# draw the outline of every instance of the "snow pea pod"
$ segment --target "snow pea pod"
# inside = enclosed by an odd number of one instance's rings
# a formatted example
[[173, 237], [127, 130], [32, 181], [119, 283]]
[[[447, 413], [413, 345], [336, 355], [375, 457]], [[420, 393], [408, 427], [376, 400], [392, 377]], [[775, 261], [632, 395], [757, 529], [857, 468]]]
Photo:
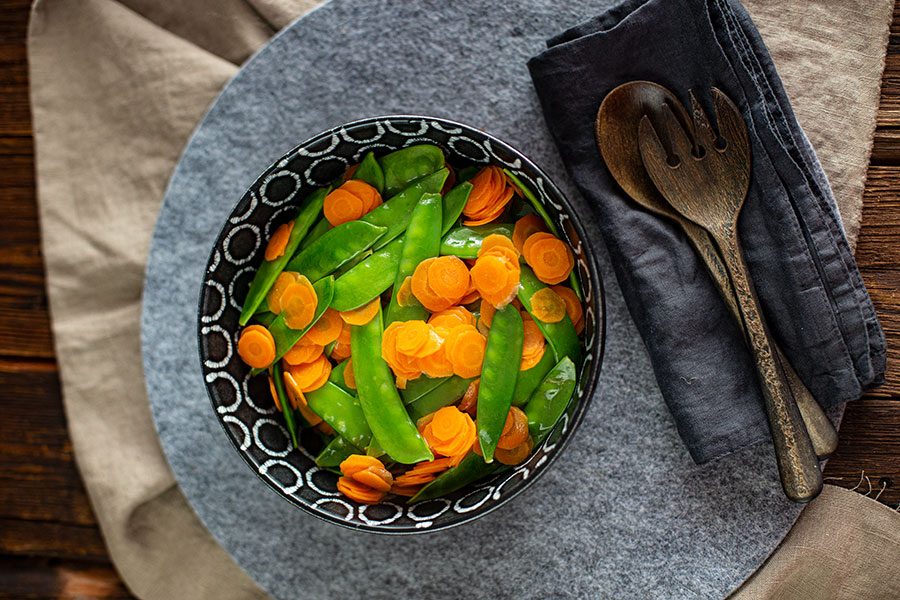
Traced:
[[305, 328], [301, 330], [292, 329], [286, 325], [283, 313], [279, 315], [268, 328], [274, 339], [276, 348], [276, 362], [312, 327], [330, 305], [333, 294], [334, 284], [334, 277], [327, 277], [316, 282], [313, 287], [317, 297], [317, 306], [311, 323]]
[[[550, 217], [543, 205], [528, 186], [525, 185], [523, 181], [508, 169], [505, 168], [502, 170], [529, 202], [534, 210], [542, 219], [551, 233], [558, 237], [561, 237], [555, 222]], [[578, 298], [583, 300], [583, 296], [580, 284], [573, 270], [569, 277], [570, 286], [576, 294]]]
[[352, 179], [363, 181], [376, 188], [380, 194], [384, 189], [384, 173], [373, 152], [369, 151], [365, 156], [353, 174]]
[[362, 221], [388, 228], [387, 232], [374, 247], [375, 251], [403, 233], [407, 226], [413, 209], [424, 193], [439, 193], [449, 173], [448, 169], [441, 169], [415, 181], [385, 202], [361, 218]]
[[319, 454], [315, 459], [316, 465], [322, 468], [337, 468], [347, 458], [351, 455], [359, 453], [361, 451], [355, 447], [343, 438], [337, 435]]
[[445, 166], [444, 152], [438, 147], [428, 144], [421, 144], [394, 151], [384, 156], [379, 160], [384, 176], [384, 189], [387, 196], [398, 192], [411, 182], [422, 177], [431, 174]]
[[519, 372], [515, 390], [513, 397], [513, 405], [521, 407], [525, 405], [531, 397], [533, 392], [540, 384], [549, 371], [554, 367], [557, 362], [553, 351], [548, 349], [538, 363], [529, 369]]
[[276, 362], [273, 366], [271, 375], [279, 402], [282, 408], [282, 414], [294, 448], [299, 448], [297, 434], [297, 427], [296, 418], [285, 388], [283, 376], [283, 371], [280, 362]]
[[441, 384], [410, 403], [406, 406], [408, 412], [413, 421], [417, 421], [423, 417], [434, 412], [439, 409], [454, 403], [462, 398], [473, 379], [464, 379], [454, 375], [445, 379]]
[[[582, 349], [580, 341], [568, 314], [561, 321], [554, 323], [545, 323], [536, 318], [534, 319], [550, 345], [557, 360], [561, 360], [565, 356], [569, 357], [576, 363], [580, 363]], [[531, 314], [531, 298], [533, 294], [547, 286], [539, 280], [528, 266], [522, 264], [520, 278], [521, 286], [518, 292], [518, 297], [527, 311]]]
[[309, 231], [299, 246], [298, 251], [304, 250], [328, 231], [332, 228], [330, 223], [323, 215]]
[[400, 260], [400, 256], [403, 245], [403, 238], [397, 238], [378, 250], [335, 280], [334, 295], [331, 305], [335, 310], [346, 311], [361, 307], [377, 297], [386, 290], [394, 283]]
[[569, 357], [564, 357], [557, 365], [552, 368], [532, 395], [524, 410], [528, 419], [529, 429], [535, 445], [541, 443], [551, 431], [565, 411], [573, 395], [576, 384], [576, 370], [575, 365]]
[[291, 258], [315, 220], [322, 211], [324, 199], [330, 188], [323, 188], [312, 193], [295, 218], [293, 224], [284, 253], [272, 261], [265, 260], [256, 272], [244, 302], [239, 320], [240, 325], [245, 325], [260, 306], [277, 278]]
[[357, 220], [342, 224], [330, 230], [295, 256], [286, 266], [287, 270], [299, 272], [314, 282], [333, 273], [338, 268], [369, 248], [387, 232], [386, 228]]
[[405, 389], [400, 390], [401, 397], [403, 398], [404, 403], [408, 405], [423, 396], [427, 393], [439, 386], [448, 379], [447, 377], [441, 378], [433, 378], [423, 375], [419, 377], [408, 381]]
[[386, 312], [385, 326], [396, 321], [423, 320], [427, 318], [428, 312], [414, 297], [409, 298], [410, 306], [400, 306], [397, 299], [397, 294], [405, 278], [412, 275], [419, 263], [427, 259], [438, 256], [440, 245], [440, 231], [442, 223], [442, 203], [440, 194], [427, 193], [422, 195], [412, 212], [405, 234], [391, 300]]
[[471, 183], [467, 182], [463, 182], [452, 188], [443, 198], [442, 215], [442, 222], [443, 220], [441, 235], [445, 235], [452, 227], [460, 217], [473, 187]]
[[311, 392], [306, 393], [306, 398], [310, 409], [337, 431], [340, 436], [357, 447], [364, 447], [370, 442], [372, 434], [359, 402], [356, 397], [348, 393], [333, 383], [326, 382], [323, 386]]
[[483, 478], [503, 469], [504, 465], [497, 463], [488, 464], [479, 456], [473, 452], [469, 452], [457, 466], [446, 471], [424, 487], [414, 496], [410, 499], [409, 503], [421, 502], [445, 496]]
[[265, 327], [268, 327], [276, 319], [277, 315], [269, 311], [262, 311], [254, 314], [254, 320]]
[[524, 332], [522, 319], [515, 305], [509, 304], [495, 313], [488, 335], [483, 363], [477, 403], [477, 426], [479, 442], [486, 462], [492, 462], [494, 450], [502, 432], [512, 401], [518, 375], [518, 366], [521, 361]]
[[378, 311], [368, 324], [351, 327], [351, 348], [354, 372], [360, 404], [378, 446], [397, 462], [408, 464], [433, 459], [433, 455], [408, 415], [395, 386], [394, 378], [381, 354], [381, 344], [383, 329], [382, 312], [379, 305]]
[[490, 224], [478, 226], [462, 226], [451, 229], [441, 240], [440, 255], [451, 255], [466, 259], [475, 259], [485, 237], [495, 234], [511, 237], [515, 226], [511, 224]]

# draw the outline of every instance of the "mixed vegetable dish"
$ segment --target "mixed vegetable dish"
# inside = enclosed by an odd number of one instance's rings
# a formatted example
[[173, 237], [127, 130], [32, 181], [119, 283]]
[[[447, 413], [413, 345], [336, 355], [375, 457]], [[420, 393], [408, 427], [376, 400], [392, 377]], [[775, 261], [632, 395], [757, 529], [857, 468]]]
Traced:
[[492, 165], [453, 169], [438, 146], [421, 144], [377, 157], [370, 152], [335, 184], [309, 194], [293, 220], [279, 226], [268, 239], [264, 259], [251, 284], [241, 311], [238, 354], [256, 375], [265, 376], [295, 448], [302, 428], [308, 428], [325, 443], [316, 464], [339, 472], [338, 492], [359, 503], [378, 503], [389, 494], [409, 497], [414, 502], [440, 497], [525, 460], [557, 424], [573, 396], [583, 352], [580, 337], [585, 322], [573, 254], [534, 195], [512, 173]]

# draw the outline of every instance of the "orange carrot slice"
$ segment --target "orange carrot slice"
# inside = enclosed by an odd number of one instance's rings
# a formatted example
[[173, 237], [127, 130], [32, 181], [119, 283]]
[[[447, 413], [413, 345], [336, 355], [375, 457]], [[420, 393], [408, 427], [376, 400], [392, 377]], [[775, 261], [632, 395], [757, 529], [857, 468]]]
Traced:
[[363, 216], [365, 206], [363, 200], [351, 193], [343, 189], [338, 188], [327, 195], [324, 201], [323, 212], [325, 217], [332, 226], [337, 226], [344, 223], [358, 219]]
[[361, 200], [363, 205], [363, 215], [366, 214], [382, 203], [382, 199], [377, 189], [365, 182], [360, 180], [347, 180], [339, 189], [349, 192]]
[[565, 302], [566, 307], [566, 311], [569, 316], [571, 321], [575, 324], [582, 320], [583, 314], [583, 310], [581, 302], [573, 290], [567, 287], [559, 285], [555, 285], [550, 288]]
[[526, 261], [533, 269], [538, 279], [549, 284], [556, 284], [566, 279], [574, 266], [574, 259], [571, 249], [561, 240], [547, 234], [537, 233], [528, 238], [525, 243], [523, 255]]
[[427, 280], [430, 288], [437, 295], [454, 303], [458, 301], [468, 292], [470, 285], [469, 271], [465, 264], [460, 258], [453, 256], [441, 256], [432, 261], [428, 268]]
[[567, 313], [567, 308], [566, 301], [561, 297], [551, 288], [542, 288], [533, 294], [530, 299], [531, 307], [531, 314], [539, 320], [545, 323], [556, 323], [562, 320]]
[[325, 346], [337, 340], [343, 329], [344, 322], [341, 317], [340, 313], [328, 307], [321, 316], [304, 336], [311, 342]]
[[284, 255], [294, 223], [293, 221], [280, 225], [273, 234], [268, 243], [265, 250], [265, 260], [272, 261], [279, 257]]
[[290, 284], [285, 290], [281, 297], [281, 307], [284, 318], [285, 325], [292, 329], [301, 330], [307, 327], [312, 321], [317, 305], [317, 299], [315, 291], [307, 278], [300, 275], [295, 283]]
[[413, 306], [412, 277], [408, 275], [402, 282], [396, 294], [397, 304], [401, 307]]
[[325, 346], [309, 341], [305, 335], [283, 356], [283, 360], [289, 365], [295, 366], [312, 362], [322, 355]]
[[274, 382], [272, 375], [270, 374], [268, 378], [269, 387], [271, 396], [273, 399], [276, 408], [280, 413], [283, 410], [281, 404]]
[[471, 382], [458, 406], [460, 410], [474, 416], [477, 408], [477, 400], [480, 384], [480, 378]]
[[411, 285], [413, 294], [422, 305], [431, 312], [437, 312], [447, 309], [455, 303], [437, 294], [430, 286], [429, 278], [430, 266], [438, 259], [434, 258], [423, 260], [417, 267], [412, 276], [412, 281]]
[[460, 325], [467, 325], [476, 326], [476, 321], [475, 317], [467, 308], [460, 306], [455, 306], [435, 313], [429, 318], [428, 323], [436, 329], [444, 328], [447, 331], [451, 330]]
[[369, 468], [353, 473], [350, 477], [356, 481], [364, 485], [377, 491], [384, 492], [389, 491], [393, 483], [393, 478], [390, 472], [383, 468], [373, 467], [367, 467]]
[[478, 252], [479, 257], [489, 253], [493, 250], [504, 248], [513, 252], [512, 256], [518, 257], [518, 251], [511, 240], [506, 236], [499, 234], [491, 234], [484, 238]]
[[272, 334], [264, 327], [260, 325], [250, 325], [241, 332], [238, 343], [238, 353], [242, 360], [249, 366], [253, 368], [266, 368], [275, 360], [275, 343]]
[[503, 430], [497, 444], [497, 448], [510, 450], [525, 442], [529, 435], [528, 422], [528, 418], [520, 408], [513, 406], [509, 410]]
[[339, 478], [337, 484], [338, 491], [352, 500], [359, 503], [366, 504], [376, 504], [382, 500], [387, 493], [375, 490], [358, 482], [351, 478], [345, 476]]
[[457, 375], [464, 378], [476, 377], [481, 371], [486, 343], [485, 337], [473, 327], [464, 325], [453, 329], [445, 340], [445, 351]]
[[331, 363], [324, 355], [320, 355], [318, 358], [309, 363], [297, 365], [289, 365], [287, 369], [295, 381], [299, 389], [304, 393], [315, 390], [324, 385], [323, 377], [326, 381], [331, 371]]
[[546, 227], [542, 218], [535, 214], [529, 214], [519, 219], [515, 224], [512, 239], [514, 246], [521, 255], [525, 242], [532, 234], [540, 232], [546, 232]]
[[380, 298], [376, 298], [364, 306], [353, 310], [341, 312], [340, 316], [347, 324], [360, 326], [369, 323], [375, 316], [378, 312], [380, 304]]
[[281, 298], [284, 292], [291, 284], [299, 282], [301, 277], [299, 273], [287, 271], [283, 271], [278, 276], [275, 282], [267, 295], [267, 304], [270, 311], [278, 315], [282, 310]]
[[292, 374], [288, 369], [283, 372], [283, 377], [287, 394], [293, 408], [297, 409], [305, 420], [312, 426], [316, 427], [322, 424], [323, 420], [309, 408], [305, 395]]
[[338, 342], [334, 347], [331, 353], [331, 358], [337, 361], [341, 361], [346, 359], [351, 356], [351, 347], [349, 343]]
[[344, 369], [343, 374], [344, 378], [344, 382], [346, 386], [353, 390], [357, 389], [355, 377], [352, 364], [352, 359], [347, 359], [347, 363]]
[[510, 450], [507, 450], [499, 448], [495, 449], [494, 458], [503, 465], [517, 465], [525, 461], [530, 454], [533, 448], [533, 439], [529, 436], [522, 444]]
[[384, 469], [384, 465], [377, 457], [358, 454], [352, 454], [339, 464], [339, 468], [342, 474], [346, 476], [351, 476], [355, 473], [373, 467]]

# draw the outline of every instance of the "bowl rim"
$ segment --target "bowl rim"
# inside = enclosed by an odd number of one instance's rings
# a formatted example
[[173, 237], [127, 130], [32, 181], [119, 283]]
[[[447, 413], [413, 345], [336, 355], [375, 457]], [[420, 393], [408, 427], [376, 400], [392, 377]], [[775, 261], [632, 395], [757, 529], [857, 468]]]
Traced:
[[[283, 492], [261, 473], [251, 458], [240, 446], [220, 416], [211, 387], [204, 381], [204, 386], [217, 421], [236, 452], [260, 480], [280, 498], [318, 519], [352, 530], [381, 535], [405, 536], [443, 531], [473, 522], [507, 504], [532, 486], [551, 466], [566, 449], [588, 410], [600, 380], [606, 348], [607, 323], [606, 318], [606, 294], [593, 246], [574, 205], [544, 170], [514, 146], [479, 128], [446, 118], [415, 114], [387, 114], [353, 120], [319, 132], [299, 143], [270, 163], [245, 191], [232, 210], [232, 214], [250, 191], [261, 184], [273, 167], [283, 162], [303, 148], [339, 134], [342, 130], [387, 121], [430, 121], [440, 125], [472, 131], [485, 138], [492, 144], [509, 151], [534, 173], [543, 178], [547, 195], [556, 198], [566, 210], [583, 246], [588, 278], [597, 285], [594, 304], [599, 330], [597, 342], [598, 350], [592, 368], [579, 399], [579, 405], [566, 432], [556, 443], [555, 451], [547, 456], [540, 469], [532, 470], [523, 484], [498, 501], [444, 523], [435, 523], [427, 528], [393, 528], [345, 520], [333, 514], [319, 510]], [[202, 367], [204, 357], [201, 331], [203, 307], [207, 287], [201, 281], [198, 308], [197, 348]], [[207, 268], [211, 263], [229, 222], [226, 217], [207, 258]], [[204, 279], [209, 274], [205, 268]]]

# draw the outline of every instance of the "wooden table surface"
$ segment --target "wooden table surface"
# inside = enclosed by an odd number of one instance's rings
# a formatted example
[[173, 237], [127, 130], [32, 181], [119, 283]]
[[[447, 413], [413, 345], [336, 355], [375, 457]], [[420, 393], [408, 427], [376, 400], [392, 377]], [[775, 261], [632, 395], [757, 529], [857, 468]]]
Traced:
[[[28, 98], [25, 40], [30, 0], [0, 0], [0, 215], [0, 323], [0, 577], [0, 598], [131, 598], [111, 564], [77, 470], [67, 433], [46, 299], [35, 191], [33, 146]], [[887, 383], [848, 407], [840, 434], [840, 449], [827, 465], [826, 482], [857, 490], [896, 508], [900, 502], [900, 293], [900, 49], [900, 3], [895, 9], [873, 151], [865, 194], [863, 222], [857, 252], [858, 262], [888, 337], [889, 358]]]

